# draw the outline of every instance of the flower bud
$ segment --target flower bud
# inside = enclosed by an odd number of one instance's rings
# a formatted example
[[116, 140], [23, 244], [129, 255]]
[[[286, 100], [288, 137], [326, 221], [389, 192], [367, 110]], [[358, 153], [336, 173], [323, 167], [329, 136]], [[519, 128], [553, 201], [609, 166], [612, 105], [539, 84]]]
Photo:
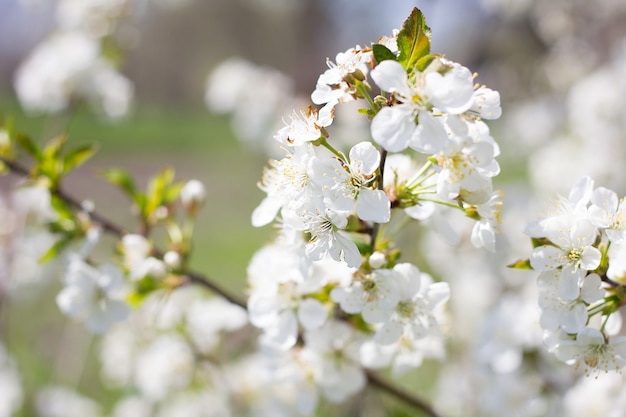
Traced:
[[181, 257], [179, 253], [175, 251], [169, 251], [164, 254], [163, 260], [167, 267], [171, 269], [178, 269], [181, 265]]
[[379, 251], [376, 251], [370, 255], [369, 262], [370, 266], [375, 269], [377, 269], [383, 266], [387, 261], [385, 254]]
[[200, 181], [196, 180], [189, 180], [183, 187], [180, 192], [180, 199], [182, 204], [185, 209], [194, 214], [204, 201], [206, 196], [206, 192], [204, 186]]

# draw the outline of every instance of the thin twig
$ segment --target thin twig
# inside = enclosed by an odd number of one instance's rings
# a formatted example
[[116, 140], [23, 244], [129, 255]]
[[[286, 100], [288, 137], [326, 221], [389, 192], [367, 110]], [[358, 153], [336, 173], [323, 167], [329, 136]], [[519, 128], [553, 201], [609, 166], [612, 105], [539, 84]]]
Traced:
[[[421, 411], [431, 417], [442, 417], [427, 402], [383, 379], [371, 370], [365, 370], [369, 384], [388, 394], [393, 396], [412, 407]], [[205, 275], [191, 271], [187, 271], [186, 276], [188, 282], [202, 286], [226, 299], [226, 300], [247, 310], [247, 303], [218, 285], [216, 282]], [[123, 236], [126, 233], [123, 228], [93, 209], [89, 214], [92, 219], [100, 225], [104, 231], [119, 237]], [[72, 207], [78, 210], [85, 210], [82, 202], [59, 188], [52, 191], [59, 197]], [[17, 162], [7, 160], [0, 158], [1, 161], [14, 173], [23, 176], [29, 176], [30, 172], [27, 168]]]
[[366, 373], [369, 384], [380, 389], [410, 405], [414, 408], [420, 410], [429, 416], [434, 417], [441, 417], [427, 402], [400, 388], [384, 380], [378, 374], [366, 369]]

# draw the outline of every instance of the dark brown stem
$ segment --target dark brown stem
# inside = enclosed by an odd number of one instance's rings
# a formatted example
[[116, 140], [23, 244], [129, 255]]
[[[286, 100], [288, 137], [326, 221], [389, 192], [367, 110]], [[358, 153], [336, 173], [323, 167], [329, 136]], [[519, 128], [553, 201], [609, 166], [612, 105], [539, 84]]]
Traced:
[[[379, 191], [384, 189], [384, 183], [383, 185], [384, 178], [383, 176], [385, 163], [386, 161], [387, 151], [383, 148], [381, 148], [381, 157], [379, 167], [378, 187]], [[372, 252], [376, 250], [376, 241], [380, 227], [380, 223], [374, 223], [371, 231], [370, 238], [370, 244], [372, 248]]]
[[376, 373], [370, 370], [366, 370], [367, 379], [369, 384], [391, 395], [416, 409], [420, 410], [427, 415], [431, 417], [443, 417], [435, 411], [430, 404], [408, 392], [384, 380]]

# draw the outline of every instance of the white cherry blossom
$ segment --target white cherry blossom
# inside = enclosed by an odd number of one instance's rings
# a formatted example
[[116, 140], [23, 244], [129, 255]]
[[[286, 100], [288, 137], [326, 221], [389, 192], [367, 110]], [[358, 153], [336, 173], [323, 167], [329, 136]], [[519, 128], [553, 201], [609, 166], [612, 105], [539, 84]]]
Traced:
[[619, 200], [617, 194], [613, 191], [603, 187], [599, 187], [593, 191], [591, 198], [591, 204], [588, 210], [589, 215], [589, 219], [596, 227], [603, 228], [609, 239], [613, 242], [623, 240], [626, 236], [626, 206], [625, 199]]
[[384, 223], [388, 222], [390, 218], [390, 201], [383, 190], [372, 189], [372, 185], [375, 178], [375, 174], [379, 166], [380, 152], [369, 142], [360, 142], [351, 148], [348, 163], [334, 158], [317, 159], [312, 169], [312, 173], [321, 186], [330, 206], [339, 211], [345, 211], [348, 215], [355, 211], [358, 217], [363, 220]]
[[361, 255], [356, 245], [347, 235], [343, 230], [347, 225], [347, 214], [327, 208], [319, 199], [311, 202], [303, 210], [303, 216], [304, 230], [311, 234], [311, 239], [306, 245], [306, 254], [312, 260], [320, 260], [329, 257], [337, 261], [345, 262], [350, 267], [358, 267], [361, 263]]
[[481, 219], [474, 224], [471, 235], [471, 241], [474, 246], [478, 248], [483, 247], [491, 252], [495, 252], [496, 233], [497, 235], [501, 221], [502, 200], [503, 196], [502, 191], [495, 191], [487, 202], [477, 205], [476, 209]]
[[448, 300], [450, 292], [448, 284], [443, 282], [433, 283], [431, 277], [427, 274], [420, 272], [418, 268], [408, 263], [402, 263], [397, 265], [392, 269], [400, 297], [396, 305], [390, 309], [381, 309], [372, 321], [381, 325], [376, 332], [374, 340], [381, 344], [390, 344], [395, 342], [402, 336], [412, 339], [420, 339], [432, 332], [438, 333], [438, 323], [435, 312], [438, 307]]
[[311, 96], [313, 103], [318, 104], [337, 102], [351, 101], [355, 92], [350, 85], [343, 79], [348, 76], [354, 76], [360, 79], [364, 79], [369, 70], [369, 65], [373, 58], [371, 50], [358, 47], [351, 48], [346, 51], [337, 54], [335, 62], [327, 60], [328, 69], [320, 75], [317, 81], [315, 90]]
[[123, 278], [121, 272], [114, 265], [106, 264], [97, 269], [88, 264], [78, 257], [73, 257], [70, 261], [65, 281], [66, 285], [56, 298], [57, 304], [62, 311], [69, 316], [84, 322], [89, 330], [95, 333], [102, 333], [108, 330], [111, 325], [127, 318], [130, 312], [129, 307], [123, 299]]
[[608, 342], [600, 331], [594, 328], [586, 327], [578, 333], [575, 340], [564, 340], [559, 343], [555, 350], [557, 358], [575, 366], [582, 366], [586, 374], [594, 373], [602, 371], [620, 371], [626, 364], [626, 336], [611, 338]]
[[300, 359], [311, 369], [313, 377], [323, 396], [332, 402], [343, 402], [350, 396], [361, 390], [366, 385], [366, 376], [359, 362], [359, 351], [362, 341], [362, 337], [354, 329], [344, 322], [329, 321], [322, 327], [314, 331], [306, 332], [304, 336], [305, 344], [299, 355]]
[[313, 142], [323, 137], [324, 133], [322, 129], [331, 125], [334, 117], [334, 106], [337, 101], [331, 101], [319, 110], [310, 106], [306, 111], [302, 111], [298, 114], [294, 112], [291, 118], [291, 122], [279, 130], [273, 138], [284, 145], [295, 146], [299, 146], [307, 142]]
[[531, 266], [538, 271], [547, 271], [561, 268], [559, 276], [560, 281], [559, 288], [559, 297], [570, 301], [579, 297], [579, 286], [586, 272], [593, 270], [599, 266], [601, 258], [601, 252], [593, 246], [598, 230], [589, 222], [585, 220], [574, 221], [563, 217], [558, 217], [549, 222], [544, 223], [548, 237], [556, 246], [544, 245], [534, 249], [530, 257]]

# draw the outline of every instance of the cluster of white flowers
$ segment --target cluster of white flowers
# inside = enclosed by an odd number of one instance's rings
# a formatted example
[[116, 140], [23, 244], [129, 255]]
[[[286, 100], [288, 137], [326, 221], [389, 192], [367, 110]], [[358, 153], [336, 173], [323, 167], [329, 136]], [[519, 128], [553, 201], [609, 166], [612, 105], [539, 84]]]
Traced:
[[622, 322], [621, 315], [617, 311], [621, 304], [626, 270], [623, 259], [625, 250], [626, 206], [614, 191], [602, 187], [594, 188], [594, 181], [588, 177], [583, 177], [574, 185], [568, 197], [557, 200], [553, 211], [527, 227], [526, 233], [538, 242], [530, 257], [530, 264], [534, 270], [541, 272], [538, 281], [541, 316], [540, 323], [545, 332], [544, 338], [549, 348], [561, 360], [584, 368], [586, 373], [619, 370], [626, 365], [626, 337], [618, 335]]
[[112, 119], [118, 118], [128, 113], [133, 95], [133, 84], [118, 71], [113, 60], [107, 57], [103, 39], [113, 33], [118, 22], [127, 15], [131, 6], [131, 0], [64, 0], [57, 3], [57, 29], [41, 42], [22, 63], [15, 74], [14, 85], [20, 103], [27, 111], [35, 113], [56, 113], [67, 109], [75, 100], [84, 100], [101, 113]]
[[[495, 158], [500, 152], [483, 119], [496, 119], [501, 113], [498, 93], [483, 86], [474, 86], [474, 76], [467, 68], [436, 55], [425, 56], [428, 62], [419, 68], [416, 62], [405, 62], [397, 39], [407, 34], [396, 30], [393, 36], [383, 38], [371, 48], [354, 47], [338, 55], [319, 78], [311, 99], [317, 106], [295, 113], [274, 136], [286, 153], [285, 158], [271, 161], [259, 186], [267, 195], [252, 214], [253, 226], [263, 226], [277, 219], [280, 231], [277, 241], [257, 252], [249, 266], [250, 297], [248, 303], [250, 322], [262, 330], [261, 347], [270, 352], [291, 350], [305, 370], [309, 368], [319, 394], [331, 402], [340, 402], [364, 387], [366, 378], [363, 368], [379, 369], [390, 365], [395, 375], [420, 366], [425, 358], [444, 357], [443, 307], [451, 293], [447, 282], [438, 282], [411, 263], [399, 261], [399, 254], [385, 225], [392, 221], [392, 213], [420, 220], [434, 218], [455, 207], [476, 221], [472, 237], [475, 246], [494, 250], [502, 200], [501, 192], [493, 190], [492, 179], [500, 170]], [[370, 121], [371, 138], [356, 143], [344, 152], [341, 141], [335, 143], [332, 133], [336, 109], [356, 100], [370, 107], [359, 112]], [[372, 96], [370, 78], [380, 89], [380, 95]], [[428, 34], [419, 40], [429, 44]], [[419, 154], [405, 152], [409, 147]]]

